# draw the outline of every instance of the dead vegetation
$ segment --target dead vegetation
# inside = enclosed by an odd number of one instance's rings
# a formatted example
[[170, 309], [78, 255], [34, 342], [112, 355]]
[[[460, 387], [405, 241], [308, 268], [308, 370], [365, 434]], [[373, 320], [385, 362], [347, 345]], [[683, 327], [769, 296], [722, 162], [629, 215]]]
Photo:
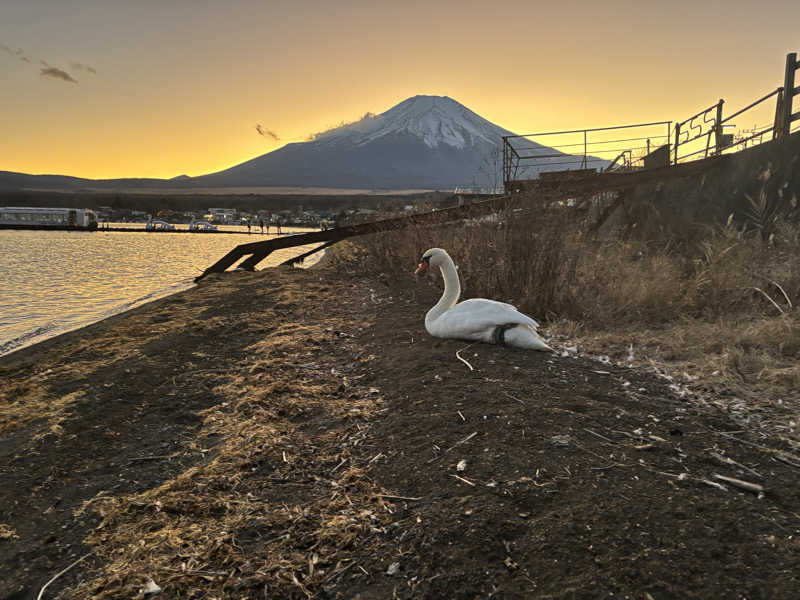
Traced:
[[[69, 597], [111, 598], [140, 596], [150, 581], [166, 592], [187, 598], [248, 596], [254, 589], [268, 597], [311, 597], [356, 564], [351, 556], [356, 548], [363, 553], [391, 516], [392, 509], [385, 499], [386, 493], [365, 473], [366, 463], [355, 458], [353, 451], [364, 438], [377, 411], [381, 410], [382, 396], [377, 388], [362, 388], [348, 374], [343, 358], [359, 355], [351, 335], [341, 329], [342, 319], [311, 323], [277, 320], [276, 312], [303, 310], [301, 289], [286, 281], [270, 310], [259, 312], [253, 321], [237, 320], [237, 326], [253, 330], [261, 322], [276, 322], [269, 335], [245, 348], [245, 365], [213, 375], [212, 393], [223, 400], [203, 412], [203, 426], [185, 449], [205, 455], [207, 459], [157, 487], [138, 494], [93, 499], [91, 509], [99, 512], [103, 520], [87, 540], [105, 566], [95, 579], [82, 582]], [[200, 325], [206, 329], [221, 317], [212, 317]], [[312, 285], [305, 293], [314, 296]], [[86, 502], [77, 512], [88, 509]]]
[[[196, 289], [100, 327], [102, 341], [77, 337], [4, 366], [13, 411], [4, 431], [25, 433], [7, 441], [14, 466], [0, 469], [4, 480], [32, 485], [30, 510], [6, 496], [9, 517], [0, 526], [0, 551], [10, 556], [8, 581], [64, 598], [175, 597], [185, 598], [440, 597], [593, 597], [641, 593], [654, 599], [747, 593], [748, 597], [788, 597], [796, 587], [797, 358], [800, 351], [798, 229], [790, 220], [772, 220], [769, 236], [736, 220], [711, 228], [695, 243], [586, 235], [567, 211], [514, 212], [464, 226], [384, 234], [339, 249], [326, 261], [337, 273], [233, 273], [209, 277]], [[498, 296], [545, 321], [563, 356], [542, 356], [426, 339], [421, 321], [439, 289], [405, 276], [430, 246], [446, 247], [456, 257], [467, 296]], [[202, 417], [196, 429], [147, 429], [145, 418], [188, 418], [171, 410], [184, 402]], [[67, 479], [105, 462], [114, 475], [64, 501], [64, 490], [85, 489]], [[27, 563], [67, 537], [73, 545], [49, 565]], [[76, 459], [90, 429], [94, 457]], [[100, 516], [88, 529], [75, 526], [89, 515]], [[60, 514], [34, 531], [31, 522]], [[70, 461], [69, 470], [55, 471], [58, 460]], [[86, 391], [60, 407], [58, 399]], [[363, 274], [370, 264], [385, 275]], [[44, 401], [47, 420], [35, 419]]]
[[739, 214], [731, 214], [726, 223], [702, 225], [687, 221], [682, 229], [692, 236], [672, 237], [662, 233], [682, 228], [673, 213], [669, 228], [660, 226], [661, 212], [635, 204], [617, 212], [598, 233], [590, 233], [603, 204], [585, 209], [586, 203], [530, 208], [535, 199], [521, 197], [511, 209], [495, 218], [453, 226], [385, 233], [359, 242], [379, 272], [407, 271], [428, 247], [445, 247], [457, 261], [465, 297], [493, 297], [514, 303], [522, 310], [548, 323], [548, 334], [588, 355], [606, 355], [625, 362], [632, 347], [634, 366], [655, 364], [697, 393], [721, 393], [756, 410], [778, 407], [784, 433], [796, 437], [800, 382], [800, 312], [800, 224], [796, 201], [779, 203], [764, 191]]
[[[175, 598], [373, 598], [574, 597], [598, 597], [646, 591], [654, 598], [708, 597], [710, 590], [790, 597], [797, 565], [791, 546], [796, 535], [796, 454], [789, 445], [738, 432], [733, 420], [710, 406], [684, 403], [663, 379], [639, 370], [573, 356], [542, 355], [426, 337], [422, 323], [425, 309], [435, 301], [436, 288], [394, 272], [392, 279], [365, 274], [364, 250], [350, 246], [335, 271], [280, 270], [212, 276], [196, 288], [92, 330], [126, 357], [120, 362], [86, 351], [75, 380], [59, 384], [47, 379], [48, 390], [88, 389], [61, 423], [63, 435], [33, 440], [31, 434], [50, 426], [33, 421], [0, 444], [12, 460], [0, 467], [0, 500], [9, 537], [0, 538], [0, 593], [34, 595], [45, 588], [47, 598]], [[67, 365], [81, 335], [50, 347], [32, 348], [3, 364], [11, 382], [35, 381], [28, 367], [46, 356], [55, 365]], [[713, 581], [703, 575], [708, 569], [721, 574]]]

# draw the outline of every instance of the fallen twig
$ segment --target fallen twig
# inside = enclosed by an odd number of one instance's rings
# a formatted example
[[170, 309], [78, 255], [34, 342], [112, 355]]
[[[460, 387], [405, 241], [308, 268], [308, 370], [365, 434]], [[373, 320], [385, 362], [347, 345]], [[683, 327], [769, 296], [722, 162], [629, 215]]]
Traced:
[[476, 484], [462, 477], [455, 474], [450, 475], [461, 481], [469, 485], [474, 487]]
[[89, 552], [78, 559], [69, 565], [50, 579], [41, 589], [37, 597], [37, 600], [41, 600], [43, 597], [46, 588], [58, 578], [67, 572], [75, 566], [84, 560], [92, 554], [92, 552]]
[[761, 289], [757, 287], [753, 287], [749, 288], [755, 291], [760, 292], [781, 314], [785, 314], [785, 312], [768, 294]]
[[779, 289], [783, 295], [787, 303], [789, 310], [793, 310], [793, 305], [789, 297], [783, 287], [781, 286], [776, 282], [772, 280], [769, 280], [770, 284], [771, 283]]
[[165, 566], [161, 567], [157, 567], [161, 570], [181, 573], [187, 575], [214, 576], [224, 576], [229, 575], [229, 571], [212, 571], [197, 569], [183, 569], [172, 567], [168, 567]]
[[720, 480], [742, 489], [756, 493], [761, 493], [764, 491], [764, 487], [760, 485], [733, 478], [721, 475], [714, 473], [713, 477]]
[[736, 466], [745, 470], [760, 478], [763, 477], [760, 473], [728, 457], [719, 454], [715, 452], [710, 452], [710, 455], [715, 459], [724, 464]]
[[477, 435], [477, 431], [472, 433], [463, 439], [457, 442], [452, 446], [446, 450], [445, 451], [446, 454], [455, 448], [465, 443]]
[[377, 494], [378, 497], [393, 499], [397, 499], [413, 501], [417, 501], [422, 499], [422, 497], [408, 497], [396, 495], [386, 494]]
[[146, 456], [136, 457], [129, 459], [129, 463], [140, 461], [158, 460], [172, 458], [172, 455], [153, 455], [151, 456]]
[[781, 454], [774, 454], [774, 458], [786, 464], [787, 464], [796, 468], [800, 468], [800, 463], [796, 463], [790, 460]]
[[723, 491], [728, 491], [726, 487], [724, 485], [705, 479], [700, 478], [696, 480], [698, 481], [705, 484], [719, 489]]
[[347, 462], [347, 459], [345, 458], [341, 460], [341, 462], [330, 471], [332, 473], [339, 469], [342, 466]]
[[464, 363], [469, 369], [470, 371], [474, 371], [474, 369], [470, 363], [459, 355], [460, 352], [468, 349], [474, 345], [475, 344], [471, 344], [467, 346], [463, 348], [462, 348], [455, 353], [457, 359]]
[[336, 570], [327, 577], [325, 578], [324, 582], [328, 582], [337, 576], [342, 574], [346, 571], [351, 567], [356, 564], [356, 560], [354, 560], [344, 567], [340, 568]]
[[771, 453], [778, 457], [778, 456], [800, 462], [800, 458], [784, 451], [772, 448], [734, 437], [726, 433], [710, 429], [712, 432], [737, 442], [752, 446]]
[[518, 402], [524, 406], [526, 406], [524, 402], [520, 399], [504, 391], [505, 392], [503, 392], [505, 396], [509, 397], [509, 398]]
[[590, 429], [586, 428], [584, 428], [584, 430], [593, 435], [608, 442], [613, 444], [617, 443], [612, 440], [598, 433], [597, 433]]

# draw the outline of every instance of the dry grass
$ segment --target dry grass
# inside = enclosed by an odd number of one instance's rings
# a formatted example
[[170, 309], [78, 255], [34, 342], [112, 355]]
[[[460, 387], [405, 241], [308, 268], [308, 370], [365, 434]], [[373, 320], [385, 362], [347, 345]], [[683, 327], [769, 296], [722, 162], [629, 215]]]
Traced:
[[42, 383], [26, 382], [11, 382], [7, 388], [0, 394], [0, 433], [16, 429], [34, 421], [47, 420], [47, 431], [37, 433], [34, 439], [39, 439], [48, 435], [59, 435], [61, 431], [60, 423], [68, 417], [69, 409], [85, 396], [85, 391], [81, 390], [60, 396], [54, 396], [47, 391], [47, 387]]
[[12, 527], [4, 523], [0, 523], [0, 540], [8, 540], [19, 539], [19, 537], [16, 533], [16, 530]]
[[[523, 311], [549, 323], [550, 334], [565, 338], [590, 353], [609, 355], [624, 361], [631, 342], [643, 362], [655, 361], [662, 372], [671, 372], [698, 390], [721, 390], [754, 404], [771, 405], [780, 400], [800, 410], [800, 369], [798, 365], [800, 338], [800, 227], [773, 214], [744, 215], [744, 222], [702, 227], [687, 223], [686, 229], [696, 232], [692, 239], [654, 238], [646, 241], [630, 238], [631, 224], [623, 223], [599, 237], [589, 235], [584, 213], [563, 206], [548, 210], [510, 212], [498, 215], [498, 220], [375, 235], [361, 243], [381, 271], [409, 271], [427, 248], [437, 246], [447, 249], [459, 267], [465, 297], [491, 297], [512, 302]], [[659, 231], [658, 222], [650, 222], [640, 230]], [[650, 220], [660, 218], [651, 211]]]
[[[331, 317], [329, 321], [290, 319], [245, 351], [252, 358], [247, 369], [220, 377], [211, 392], [223, 400], [203, 412], [203, 427], [187, 448], [203, 455], [204, 461], [163, 484], [142, 493], [90, 501], [104, 519], [87, 540], [104, 563], [103, 572], [69, 592], [71, 597], [98, 598], [134, 598], [150, 577], [172, 598], [312, 597], [352, 566], [351, 555], [369, 548], [380, 537], [393, 509], [381, 497], [382, 490], [365, 474], [364, 465], [354, 459], [354, 448], [368, 436], [369, 421], [383, 405], [379, 390], [362, 388], [347, 378], [339, 361], [358, 358], [358, 347], [346, 336], [336, 335], [331, 326], [342, 326], [342, 320]], [[287, 282], [275, 295], [274, 311], [300, 304], [307, 291]], [[309, 351], [333, 335], [344, 355]], [[274, 312], [253, 313], [251, 322], [239, 320], [239, 326], [255, 326], [264, 319], [277, 322]]]

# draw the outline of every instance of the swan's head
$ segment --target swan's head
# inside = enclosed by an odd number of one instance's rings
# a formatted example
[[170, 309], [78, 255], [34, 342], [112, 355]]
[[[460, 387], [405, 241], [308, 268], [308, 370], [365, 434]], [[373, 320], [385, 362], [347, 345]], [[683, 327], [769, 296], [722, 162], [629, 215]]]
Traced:
[[433, 248], [426, 251], [423, 255], [417, 269], [416, 269], [415, 274], [420, 274], [427, 270], [430, 266], [440, 266], [450, 257], [445, 250], [438, 248]]

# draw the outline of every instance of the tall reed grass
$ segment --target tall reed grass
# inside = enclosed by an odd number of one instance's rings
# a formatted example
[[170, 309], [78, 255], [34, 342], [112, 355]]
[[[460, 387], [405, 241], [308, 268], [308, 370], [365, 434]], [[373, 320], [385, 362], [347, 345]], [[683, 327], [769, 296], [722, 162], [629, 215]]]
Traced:
[[589, 237], [579, 214], [565, 207], [547, 210], [501, 213], [489, 219], [446, 226], [416, 228], [370, 236], [361, 242], [379, 269], [388, 272], [410, 269], [428, 247], [446, 248], [458, 266], [464, 297], [497, 297], [517, 304], [519, 308], [547, 320], [567, 318], [598, 326], [619, 323], [664, 323], [686, 315], [711, 319], [732, 315], [790, 313], [800, 300], [800, 226], [777, 221], [770, 239], [728, 224], [704, 228], [690, 243], [675, 244], [671, 239], [637, 240], [615, 236]]
[[[635, 239], [630, 235], [637, 223], [623, 222], [591, 236], [584, 213], [564, 205], [540, 210], [512, 210], [483, 219], [446, 226], [424, 227], [369, 236], [360, 242], [377, 269], [386, 273], [409, 272], [429, 247], [446, 248], [458, 266], [464, 297], [488, 297], [510, 302], [560, 334], [581, 335], [587, 344], [596, 343], [595, 350], [624, 357], [630, 342], [647, 348], [650, 356], [696, 370], [725, 375], [735, 383], [774, 384], [785, 391], [800, 388], [800, 315], [800, 224], [772, 215], [752, 221], [745, 215], [714, 225], [685, 224], [692, 236]], [[639, 231], [659, 231], [658, 223], [649, 223]], [[767, 222], [770, 235], [763, 235]]]

